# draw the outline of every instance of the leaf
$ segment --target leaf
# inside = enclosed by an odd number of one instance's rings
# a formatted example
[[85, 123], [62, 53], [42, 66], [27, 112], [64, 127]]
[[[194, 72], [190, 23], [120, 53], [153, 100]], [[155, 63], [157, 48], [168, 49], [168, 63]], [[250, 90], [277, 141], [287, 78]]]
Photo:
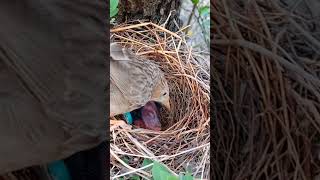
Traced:
[[210, 11], [210, 10], [209, 6], [203, 6], [198, 9], [200, 16], [205, 17], [209, 15]]
[[118, 13], [118, 8], [119, 0], [110, 0], [110, 18], [114, 16]]
[[193, 180], [193, 178], [192, 173], [191, 173], [187, 171], [186, 173], [180, 173], [179, 176], [179, 180]]
[[179, 180], [178, 177], [174, 176], [170, 175], [172, 176], [168, 176], [166, 180]]
[[174, 176], [169, 172], [167, 168], [158, 162], [156, 161], [154, 161], [154, 164], [152, 170], [152, 175], [154, 180], [179, 180], [178, 177]]
[[134, 176], [130, 177], [130, 180], [140, 180], [140, 177], [137, 175], [132, 175]]
[[199, 2], [199, 0], [191, 0], [194, 5], [197, 5]]
[[123, 157], [122, 159], [124, 163], [125, 162], [127, 164], [129, 164], [129, 159], [127, 157]]
[[114, 16], [118, 13], [118, 8], [114, 9], [116, 10], [110, 11], [110, 18]]
[[110, 10], [112, 10], [116, 9], [119, 3], [119, 0], [110, 0]]
[[[142, 167], [144, 167], [152, 163], [153, 163], [153, 161], [147, 158], [146, 158], [143, 160]], [[150, 170], [152, 167], [153, 166], [146, 168], [146, 170]]]

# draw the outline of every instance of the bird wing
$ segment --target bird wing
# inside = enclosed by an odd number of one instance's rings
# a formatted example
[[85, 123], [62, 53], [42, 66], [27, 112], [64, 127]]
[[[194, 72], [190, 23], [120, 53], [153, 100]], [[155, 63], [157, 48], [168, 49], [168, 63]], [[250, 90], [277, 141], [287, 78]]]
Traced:
[[112, 43], [110, 46], [110, 55], [111, 59], [110, 64], [110, 79], [113, 84], [115, 89], [117, 89], [117, 91], [121, 92], [122, 96], [123, 96], [128, 100], [130, 99], [133, 86], [135, 85], [131, 75], [134, 70], [132, 64], [130, 67], [129, 61], [131, 61], [131, 58], [129, 57], [129, 53], [126, 49], [121, 47], [118, 43]]
[[[133, 104], [136, 103], [133, 97], [141, 93], [142, 88], [139, 88], [139, 81], [143, 79], [142, 77], [144, 76], [142, 71], [140, 71], [134, 67], [129, 64], [128, 62], [124, 61], [111, 61], [110, 64], [110, 77], [111, 81], [113, 81], [115, 85], [126, 99]], [[134, 74], [141, 74], [138, 77], [133, 75]], [[136, 71], [135, 73], [132, 71]], [[144, 83], [142, 82], [140, 82], [140, 83]]]
[[114, 81], [110, 81], [110, 115], [111, 117], [116, 115], [124, 113], [129, 111], [130, 104], [127, 99], [123, 96], [123, 94], [120, 90], [115, 84]]

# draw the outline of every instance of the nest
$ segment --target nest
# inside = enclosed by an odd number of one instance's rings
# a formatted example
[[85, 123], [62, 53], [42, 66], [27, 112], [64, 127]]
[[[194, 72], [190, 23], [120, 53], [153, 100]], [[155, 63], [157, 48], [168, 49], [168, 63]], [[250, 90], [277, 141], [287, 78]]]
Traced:
[[224, 0], [213, 3], [213, 53], [214, 57], [213, 64], [213, 76], [216, 86], [211, 87], [216, 96], [217, 118], [214, 122], [213, 130], [214, 134], [212, 161], [212, 179], [311, 179], [319, 173], [319, 148], [315, 147], [319, 144], [320, 130], [320, 66], [319, 61], [320, 37], [319, 32], [320, 24], [315, 15], [320, 10], [313, 8], [320, 4], [316, 1], [298, 1], [280, 0], [261, 1]]
[[[124, 46], [133, 50], [133, 52], [146, 58], [158, 64], [164, 73], [169, 85], [171, 112], [161, 111], [161, 121], [165, 131], [154, 131], [132, 127], [120, 122], [115, 124], [111, 124], [110, 128], [111, 146], [110, 144], [111, 162], [111, 179], [118, 179], [122, 177], [127, 178], [134, 174], [147, 179], [151, 179], [151, 174], [150, 170], [143, 169], [142, 164], [143, 159], [147, 158], [161, 162], [176, 175], [181, 172], [185, 172], [187, 167], [191, 169], [193, 176], [203, 179], [209, 179], [209, 151], [210, 147], [209, 124], [210, 120], [209, 113], [209, 93], [210, 89], [209, 84], [210, 77], [209, 68], [209, 60], [202, 55], [201, 52], [195, 52], [188, 46], [182, 29], [174, 33], [158, 25], [147, 22], [132, 22], [132, 23], [118, 25], [111, 30], [111, 40], [114, 42], [119, 42]], [[123, 161], [127, 158], [127, 162]]]

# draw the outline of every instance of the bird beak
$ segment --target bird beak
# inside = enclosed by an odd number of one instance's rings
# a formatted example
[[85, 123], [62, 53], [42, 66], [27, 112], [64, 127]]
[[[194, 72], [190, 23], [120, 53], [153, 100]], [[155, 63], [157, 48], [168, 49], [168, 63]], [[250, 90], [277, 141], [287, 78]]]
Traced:
[[166, 100], [163, 105], [165, 106], [167, 110], [170, 110], [170, 103], [168, 98], [167, 102]]

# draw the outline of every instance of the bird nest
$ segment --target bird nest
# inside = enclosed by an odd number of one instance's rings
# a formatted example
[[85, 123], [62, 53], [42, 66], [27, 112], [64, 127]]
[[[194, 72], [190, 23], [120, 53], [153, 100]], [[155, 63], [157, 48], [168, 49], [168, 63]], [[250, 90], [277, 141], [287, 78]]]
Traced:
[[212, 151], [212, 179], [311, 179], [320, 172], [319, 151], [320, 135], [320, 69], [319, 62], [320, 36], [317, 32], [320, 28], [319, 20], [315, 18], [319, 12], [319, 1], [308, 0], [295, 1], [287, 0], [253, 1], [231, 0], [216, 1], [213, 5], [213, 52], [214, 56], [213, 63], [213, 76], [216, 86], [212, 86], [212, 90], [216, 96], [217, 118], [213, 120], [213, 127], [214, 137]]
[[128, 178], [133, 175], [137, 175], [146, 179], [151, 179], [151, 172], [142, 166], [143, 159], [148, 159], [155, 160], [164, 164], [172, 173], [176, 175], [181, 172], [185, 172], [187, 168], [190, 169], [194, 177], [205, 179], [209, 179], [209, 151], [210, 147], [209, 124], [210, 120], [209, 113], [209, 93], [210, 89], [209, 84], [209, 59], [205, 58], [201, 52], [195, 52], [187, 43], [182, 29], [177, 32], [172, 32], [156, 24], [145, 22], [135, 22], [128, 24], [123, 24], [115, 26], [111, 31], [111, 42], [119, 42], [124, 46], [131, 49], [137, 54], [143, 56], [159, 65], [168, 81], [170, 92], [170, 102], [171, 108], [170, 112], [162, 110], [160, 114], [163, 131], [154, 131], [136, 128], [126, 124], [124, 121], [118, 121], [110, 125], [110, 131], [111, 143], [110, 147], [111, 159], [111, 179], [118, 179], [122, 177]]

